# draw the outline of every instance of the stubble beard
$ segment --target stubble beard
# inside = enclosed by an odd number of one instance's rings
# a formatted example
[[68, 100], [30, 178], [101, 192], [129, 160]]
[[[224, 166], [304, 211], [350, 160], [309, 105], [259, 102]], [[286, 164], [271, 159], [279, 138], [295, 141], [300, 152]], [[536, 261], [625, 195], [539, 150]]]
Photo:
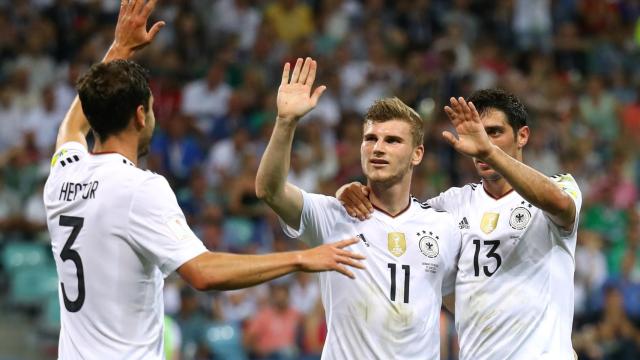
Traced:
[[371, 177], [365, 171], [365, 175], [371, 186], [372, 185], [378, 185], [387, 188], [392, 186], [402, 181], [402, 180], [406, 175], [412, 168], [410, 163], [409, 165], [400, 169], [395, 173], [388, 176], [384, 178], [375, 179]]

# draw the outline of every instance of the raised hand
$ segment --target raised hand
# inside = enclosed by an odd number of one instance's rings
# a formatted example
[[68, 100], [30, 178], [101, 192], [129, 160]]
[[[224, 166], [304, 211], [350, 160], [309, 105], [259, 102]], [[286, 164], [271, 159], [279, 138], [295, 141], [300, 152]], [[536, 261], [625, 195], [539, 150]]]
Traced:
[[442, 133], [443, 137], [459, 152], [465, 155], [481, 159], [485, 158], [491, 153], [493, 146], [485, 130], [479, 114], [472, 102], [466, 102], [464, 98], [460, 97], [456, 100], [453, 96], [450, 100], [451, 106], [445, 106], [444, 110], [448, 116], [458, 135], [457, 137], [447, 130]]
[[150, 43], [165, 24], [164, 20], [157, 22], [147, 31], [147, 22], [150, 14], [156, 6], [157, 0], [121, 0], [121, 4], [115, 32], [114, 47], [118, 47], [131, 53], [144, 47]]
[[365, 256], [343, 249], [360, 241], [356, 237], [338, 242], [323, 245], [304, 251], [302, 255], [302, 270], [308, 272], [332, 271], [337, 271], [353, 279], [356, 276], [346, 266], [361, 269], [365, 269], [364, 265], [356, 260], [364, 260]]
[[282, 80], [278, 90], [277, 99], [278, 119], [297, 120], [311, 110], [316, 106], [321, 95], [326, 90], [326, 86], [319, 86], [312, 93], [311, 91], [316, 76], [317, 62], [308, 57], [304, 61], [298, 57], [292, 73], [290, 77], [290, 64], [286, 62], [282, 75]]

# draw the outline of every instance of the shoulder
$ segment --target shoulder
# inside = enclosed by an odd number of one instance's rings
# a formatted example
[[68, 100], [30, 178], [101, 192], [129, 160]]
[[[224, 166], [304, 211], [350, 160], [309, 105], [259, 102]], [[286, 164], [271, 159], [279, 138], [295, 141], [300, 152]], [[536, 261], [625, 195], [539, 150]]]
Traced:
[[311, 193], [301, 190], [302, 195], [304, 200], [305, 206], [312, 206], [321, 209], [325, 212], [338, 212], [346, 214], [346, 211], [339, 200], [332, 196], [322, 195], [324, 194]]
[[450, 211], [468, 202], [475, 192], [481, 190], [482, 185], [477, 183], [470, 183], [460, 187], [452, 187], [433, 198], [426, 201], [431, 205], [440, 209], [445, 209]]
[[442, 193], [452, 198], [460, 197], [460, 198], [472, 195], [476, 191], [481, 190], [483, 184], [479, 183], [469, 183], [461, 187], [453, 187], [449, 189]]
[[549, 177], [560, 188], [575, 200], [581, 197], [581, 192], [577, 183], [575, 179], [571, 174], [568, 173], [558, 174]]
[[549, 177], [549, 178], [555, 182], [560, 183], [568, 183], [577, 184], [575, 178], [569, 173], [559, 173], [561, 174], [556, 174]]
[[62, 167], [66, 167], [67, 165], [75, 163], [88, 154], [88, 152], [85, 146], [77, 142], [68, 142], [63, 144], [57, 149], [52, 157], [50, 165], [52, 169], [58, 166]]
[[428, 202], [421, 202], [416, 198], [412, 196], [411, 198], [414, 205], [416, 205], [417, 210], [415, 210], [418, 214], [433, 223], [444, 222], [453, 222], [454, 217], [450, 212], [444, 209], [436, 208], [432, 207]]
[[145, 191], [143, 192], [153, 193], [157, 191], [172, 191], [169, 183], [164, 176], [158, 174], [149, 170], [145, 170], [137, 168], [134, 168], [133, 170], [139, 179], [139, 191]]

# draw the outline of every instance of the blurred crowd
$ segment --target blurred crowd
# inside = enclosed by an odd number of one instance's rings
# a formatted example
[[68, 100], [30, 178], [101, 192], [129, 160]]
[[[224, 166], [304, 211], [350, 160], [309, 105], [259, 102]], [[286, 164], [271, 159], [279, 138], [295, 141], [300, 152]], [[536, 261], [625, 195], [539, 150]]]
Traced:
[[[254, 179], [261, 154], [268, 141], [275, 119], [275, 100], [283, 64], [308, 55], [318, 60], [319, 74], [316, 83], [329, 86], [316, 109], [303, 118], [296, 134], [289, 181], [308, 191], [331, 194], [343, 183], [363, 179], [359, 159], [363, 112], [379, 97], [397, 96], [419, 111], [426, 123], [425, 158], [414, 174], [412, 193], [423, 200], [450, 187], [478, 181], [471, 162], [455, 153], [439, 136], [449, 125], [442, 108], [450, 96], [467, 96], [477, 89], [499, 87], [515, 93], [528, 107], [532, 131], [524, 161], [547, 175], [570, 172], [580, 184], [584, 200], [576, 252], [574, 346], [582, 359], [640, 359], [640, 156], [640, 0], [307, 0], [160, 0], [153, 16], [168, 23], [153, 44], [135, 59], [150, 70], [157, 126], [149, 155], [141, 165], [167, 177], [192, 228], [210, 250], [243, 253], [259, 253], [303, 248], [305, 244], [284, 237], [274, 213], [255, 197]], [[102, 58], [112, 38], [119, 0], [0, 0], [0, 248], [11, 242], [48, 243], [42, 195], [58, 126], [75, 95], [74, 83], [80, 73]], [[299, 274], [256, 288], [225, 293], [196, 293], [176, 278], [168, 278], [165, 293], [167, 353], [187, 359], [319, 359], [326, 329], [317, 280], [312, 275]], [[457, 359], [452, 317], [442, 313], [442, 359]]]

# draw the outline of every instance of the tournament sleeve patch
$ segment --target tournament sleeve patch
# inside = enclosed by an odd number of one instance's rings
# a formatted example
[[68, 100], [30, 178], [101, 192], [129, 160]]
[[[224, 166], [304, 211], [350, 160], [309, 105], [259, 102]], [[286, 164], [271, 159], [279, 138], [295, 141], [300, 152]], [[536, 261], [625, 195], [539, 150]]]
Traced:
[[185, 240], [189, 238], [195, 237], [195, 235], [183, 219], [179, 217], [175, 217], [168, 220], [167, 225], [176, 238], [181, 241]]
[[574, 178], [569, 174], [558, 174], [560, 175], [555, 175], [551, 177], [551, 178], [560, 189], [566, 193], [576, 201], [580, 195], [579, 194], [578, 187], [576, 182]]
[[51, 161], [51, 167], [53, 167], [57, 162], [59, 158], [65, 154], [66, 154], [67, 150], [66, 149], [62, 149], [54, 155]]

